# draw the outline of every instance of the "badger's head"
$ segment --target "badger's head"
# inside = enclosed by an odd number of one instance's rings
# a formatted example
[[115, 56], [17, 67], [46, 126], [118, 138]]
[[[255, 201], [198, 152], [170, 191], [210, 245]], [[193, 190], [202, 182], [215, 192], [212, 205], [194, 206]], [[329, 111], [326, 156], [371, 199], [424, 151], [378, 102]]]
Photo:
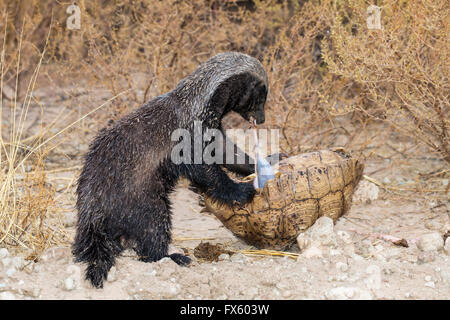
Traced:
[[257, 124], [262, 124], [265, 120], [265, 115], [264, 108], [268, 91], [266, 83], [260, 78], [250, 73], [238, 76], [238, 80], [234, 86], [235, 92], [233, 92], [232, 100], [236, 100], [232, 102], [231, 110], [236, 112], [241, 115], [245, 119], [250, 121], [250, 118], [254, 118]]
[[224, 115], [231, 111], [236, 112], [249, 122], [251, 118], [255, 119], [257, 124], [264, 123], [265, 119], [264, 107], [268, 91], [268, 78], [263, 66], [258, 60], [245, 54], [234, 52], [227, 52], [216, 55], [201, 65], [190, 75], [181, 82], [175, 90], [178, 96], [184, 101], [192, 101], [191, 105], [195, 118], [202, 120], [206, 117], [210, 118], [213, 112], [215, 117], [221, 119]]

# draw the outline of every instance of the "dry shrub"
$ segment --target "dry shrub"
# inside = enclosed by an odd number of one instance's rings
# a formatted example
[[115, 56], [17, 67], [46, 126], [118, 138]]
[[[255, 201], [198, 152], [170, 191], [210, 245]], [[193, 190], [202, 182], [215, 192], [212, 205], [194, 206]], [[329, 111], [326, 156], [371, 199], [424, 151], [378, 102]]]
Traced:
[[331, 29], [330, 44], [324, 43], [324, 56], [329, 72], [349, 82], [355, 82], [360, 88], [359, 96], [365, 103], [354, 105], [358, 110], [378, 119], [385, 120], [399, 132], [414, 138], [418, 142], [426, 145], [443, 159], [450, 163], [449, 131], [449, 46], [448, 37], [450, 29], [448, 23], [450, 6], [447, 0], [427, 1], [398, 1], [388, 0], [381, 3], [382, 30], [368, 30], [366, 23], [366, 1], [354, 0], [336, 5], [336, 15]]

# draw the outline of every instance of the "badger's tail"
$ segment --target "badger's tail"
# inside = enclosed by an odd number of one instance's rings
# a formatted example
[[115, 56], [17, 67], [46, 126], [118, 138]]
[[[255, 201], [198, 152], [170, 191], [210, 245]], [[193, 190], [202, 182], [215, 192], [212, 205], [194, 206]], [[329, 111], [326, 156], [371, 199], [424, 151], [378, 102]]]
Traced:
[[103, 287], [103, 281], [106, 280], [108, 272], [115, 262], [115, 257], [121, 250], [120, 243], [115, 243], [114, 240], [109, 239], [108, 235], [104, 232], [99, 230], [98, 225], [94, 226], [92, 222], [82, 223], [79, 220], [77, 227], [77, 231], [74, 243], [72, 247], [72, 252], [75, 257], [75, 262], [82, 262], [87, 263], [87, 267], [85, 275], [86, 280], [90, 281], [94, 287], [100, 288]]

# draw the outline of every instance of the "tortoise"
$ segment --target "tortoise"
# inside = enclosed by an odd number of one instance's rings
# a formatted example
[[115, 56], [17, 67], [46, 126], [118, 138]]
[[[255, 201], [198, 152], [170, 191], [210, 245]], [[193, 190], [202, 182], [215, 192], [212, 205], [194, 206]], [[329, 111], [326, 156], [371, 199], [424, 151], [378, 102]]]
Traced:
[[[349, 209], [353, 193], [362, 175], [364, 165], [360, 161], [341, 149], [334, 150], [324, 150], [292, 156], [282, 160], [274, 166], [275, 174], [275, 179], [269, 180], [262, 189], [258, 189], [253, 200], [244, 206], [234, 205], [233, 207], [215, 202], [206, 195], [204, 199], [206, 210], [211, 212], [230, 230], [238, 237], [250, 244], [260, 249], [269, 249], [282, 250], [292, 245], [299, 234], [307, 229], [321, 216], [328, 216], [335, 221]], [[242, 181], [248, 181], [254, 178], [254, 174], [243, 179]]]

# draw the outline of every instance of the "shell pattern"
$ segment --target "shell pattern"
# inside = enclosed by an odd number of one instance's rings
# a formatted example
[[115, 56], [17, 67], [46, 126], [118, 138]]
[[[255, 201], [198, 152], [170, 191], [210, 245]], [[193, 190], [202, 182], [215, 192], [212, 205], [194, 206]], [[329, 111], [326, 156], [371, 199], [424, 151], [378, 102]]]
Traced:
[[[276, 178], [267, 182], [263, 189], [258, 189], [253, 201], [244, 206], [235, 206], [231, 207], [214, 202], [209, 198], [205, 196], [205, 203], [207, 210], [211, 212], [230, 230], [237, 236], [250, 244], [260, 248], [282, 250], [294, 243], [299, 233], [304, 231], [308, 228], [321, 216], [328, 216], [335, 221], [349, 209], [354, 189], [361, 178], [364, 166], [359, 160], [342, 151], [321, 150], [314, 152], [293, 156], [281, 161], [275, 166]], [[253, 176], [248, 176], [243, 180], [249, 180]]]

